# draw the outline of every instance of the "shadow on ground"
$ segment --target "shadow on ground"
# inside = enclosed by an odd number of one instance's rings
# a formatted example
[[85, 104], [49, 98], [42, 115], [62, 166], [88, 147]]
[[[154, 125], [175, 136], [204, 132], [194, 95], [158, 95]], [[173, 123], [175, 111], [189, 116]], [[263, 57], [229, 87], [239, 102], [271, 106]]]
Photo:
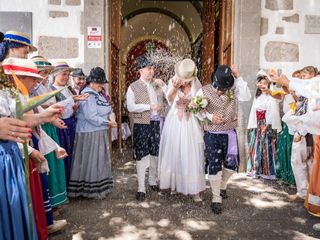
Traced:
[[50, 236], [51, 240], [64, 239], [72, 239], [76, 240], [87, 239], [105, 240], [176, 239], [186, 240], [194, 239], [320, 239], [320, 233], [312, 230], [312, 225], [320, 220], [308, 214], [301, 203], [289, 203], [286, 198], [287, 193], [294, 193], [294, 189], [287, 185], [275, 182], [252, 179], [242, 174], [234, 175], [228, 187], [229, 198], [223, 202], [223, 213], [218, 216], [213, 215], [210, 209], [211, 193], [209, 188], [202, 194], [203, 202], [195, 204], [191, 197], [166, 193], [147, 192], [147, 201], [140, 203], [135, 200], [136, 186], [135, 164], [132, 159], [129, 147], [122, 154], [117, 153], [114, 158], [116, 162], [114, 168], [115, 187], [113, 192], [104, 200], [71, 199], [69, 204], [65, 206], [59, 218], [66, 218], [69, 223], [67, 227], [63, 232]]

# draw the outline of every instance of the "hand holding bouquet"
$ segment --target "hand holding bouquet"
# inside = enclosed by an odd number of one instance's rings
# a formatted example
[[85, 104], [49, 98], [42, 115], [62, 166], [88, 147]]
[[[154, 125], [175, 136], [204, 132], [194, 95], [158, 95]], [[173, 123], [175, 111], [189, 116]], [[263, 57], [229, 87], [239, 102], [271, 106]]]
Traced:
[[206, 97], [200, 96], [194, 96], [186, 108], [186, 112], [189, 112], [197, 116], [201, 121], [205, 121], [206, 122], [208, 120], [206, 116], [206, 109], [205, 109], [208, 104], [208, 101]]

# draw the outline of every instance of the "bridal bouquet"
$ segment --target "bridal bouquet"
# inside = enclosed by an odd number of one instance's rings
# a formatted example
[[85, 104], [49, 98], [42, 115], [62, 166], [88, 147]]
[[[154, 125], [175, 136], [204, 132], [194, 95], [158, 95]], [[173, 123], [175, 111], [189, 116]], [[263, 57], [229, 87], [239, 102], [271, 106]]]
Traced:
[[203, 111], [208, 104], [208, 101], [206, 97], [196, 96], [192, 98], [192, 99], [188, 105], [186, 109], [187, 112], [191, 112], [193, 114], [198, 114], [202, 109]]
[[202, 96], [194, 96], [186, 108], [186, 112], [189, 112], [197, 116], [202, 121], [207, 122], [206, 111], [205, 109], [208, 104], [208, 101], [206, 97]]

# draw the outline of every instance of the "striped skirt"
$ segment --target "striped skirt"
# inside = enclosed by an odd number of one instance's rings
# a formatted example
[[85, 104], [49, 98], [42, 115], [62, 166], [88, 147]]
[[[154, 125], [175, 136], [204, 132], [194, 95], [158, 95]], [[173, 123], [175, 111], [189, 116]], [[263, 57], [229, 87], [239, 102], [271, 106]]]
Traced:
[[256, 129], [251, 129], [248, 134], [248, 143], [249, 147], [248, 151], [248, 155], [247, 172], [249, 176], [259, 177], [260, 176], [267, 179], [276, 179], [276, 139], [277, 139], [276, 135], [276, 131], [272, 129], [269, 124], [266, 131], [264, 135], [261, 130], [267, 126], [265, 120], [258, 120]]
[[70, 179], [68, 187], [68, 197], [79, 197], [81, 196], [91, 198], [102, 198], [106, 197], [107, 193], [111, 192], [113, 188], [113, 179], [111, 169], [111, 164], [109, 150], [108, 130], [98, 130], [100, 131], [81, 133], [77, 133], [75, 139], [74, 153], [72, 162]]

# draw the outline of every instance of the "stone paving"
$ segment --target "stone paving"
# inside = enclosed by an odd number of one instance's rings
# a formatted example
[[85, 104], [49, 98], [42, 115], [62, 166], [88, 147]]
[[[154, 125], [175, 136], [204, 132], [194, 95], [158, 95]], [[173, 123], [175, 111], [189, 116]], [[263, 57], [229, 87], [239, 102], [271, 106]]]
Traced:
[[147, 201], [140, 203], [135, 200], [136, 184], [135, 166], [128, 153], [124, 153], [119, 157], [114, 167], [115, 189], [105, 200], [71, 199], [69, 204], [65, 206], [59, 218], [66, 218], [69, 223], [65, 231], [49, 236], [51, 240], [70, 239], [78, 240], [87, 239], [105, 240], [176, 239], [187, 240], [198, 239], [320, 239], [320, 232], [313, 231], [312, 226], [320, 220], [308, 214], [301, 203], [291, 203], [286, 200], [287, 193], [294, 193], [294, 188], [276, 181], [266, 181], [259, 179], [252, 179], [241, 173], [234, 175], [228, 187], [229, 198], [223, 202], [223, 213], [217, 217], [210, 212], [210, 205], [211, 193], [207, 182], [208, 188], [202, 195], [203, 202], [195, 203], [191, 197], [179, 195], [172, 195], [168, 192], [160, 193], [147, 191]]

